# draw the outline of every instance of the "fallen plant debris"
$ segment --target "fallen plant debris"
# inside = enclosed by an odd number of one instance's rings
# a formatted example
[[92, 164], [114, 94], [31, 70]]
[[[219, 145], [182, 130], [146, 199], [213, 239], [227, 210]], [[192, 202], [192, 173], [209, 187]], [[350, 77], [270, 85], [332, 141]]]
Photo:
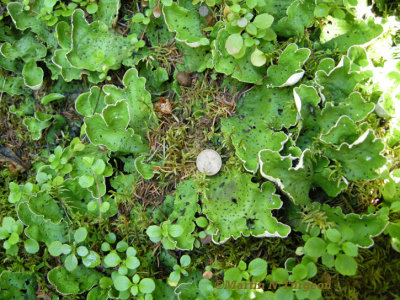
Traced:
[[156, 1], [121, 1], [113, 0], [85, 1], [3, 0], [0, 6], [0, 193], [0, 299], [200, 299], [398, 299], [400, 295], [400, 27], [398, 1], [337, 0], [233, 1], [210, 0]]

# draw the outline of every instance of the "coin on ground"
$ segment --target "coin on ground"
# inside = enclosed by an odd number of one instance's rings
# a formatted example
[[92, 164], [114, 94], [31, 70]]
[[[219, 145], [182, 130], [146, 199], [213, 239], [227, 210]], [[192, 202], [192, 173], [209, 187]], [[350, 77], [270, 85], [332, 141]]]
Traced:
[[222, 166], [222, 162], [221, 157], [217, 152], [211, 149], [206, 149], [201, 152], [198, 156], [196, 161], [196, 165], [199, 171], [206, 174], [206, 175], [210, 176], [214, 175], [218, 173]]

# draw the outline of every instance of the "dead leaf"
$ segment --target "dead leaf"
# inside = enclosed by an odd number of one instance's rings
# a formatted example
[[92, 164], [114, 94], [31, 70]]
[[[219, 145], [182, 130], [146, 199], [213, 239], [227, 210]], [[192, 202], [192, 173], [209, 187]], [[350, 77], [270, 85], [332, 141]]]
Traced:
[[159, 102], [154, 103], [154, 107], [157, 112], [164, 114], [171, 114], [172, 112], [172, 107], [170, 101], [166, 98], [161, 98], [157, 101]]

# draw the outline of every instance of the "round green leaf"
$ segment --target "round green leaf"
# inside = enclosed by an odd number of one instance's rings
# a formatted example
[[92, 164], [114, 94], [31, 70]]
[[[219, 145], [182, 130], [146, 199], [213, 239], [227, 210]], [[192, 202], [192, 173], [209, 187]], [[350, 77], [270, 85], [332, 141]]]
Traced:
[[77, 249], [77, 254], [82, 257], [86, 256], [86, 254], [87, 256], [89, 252], [88, 249], [84, 246], [79, 246]]
[[231, 281], [231, 282], [235, 280], [237, 281], [241, 281], [242, 279], [242, 272], [237, 268], [231, 268], [227, 270], [224, 275], [224, 280]]
[[147, 227], [146, 233], [149, 237], [151, 241], [156, 243], [160, 241], [162, 237], [162, 229], [158, 226], [154, 225]]
[[94, 183], [94, 178], [93, 176], [85, 175], [84, 175], [79, 178], [79, 183], [82, 188], [87, 188], [91, 187]]
[[131, 286], [132, 284], [128, 277], [127, 276], [119, 275], [118, 275], [113, 278], [113, 280], [114, 286], [116, 290], [120, 291], [124, 291], [128, 290]]
[[310, 262], [306, 265], [307, 269], [307, 271], [308, 275], [307, 273], [308, 278], [310, 278], [314, 277], [317, 273], [318, 269], [317, 271], [317, 267], [314, 262]]
[[183, 227], [181, 225], [175, 224], [173, 225], [172, 225], [168, 228], [168, 232], [172, 237], [176, 238], [182, 235], [184, 231]]
[[358, 255], [358, 248], [354, 243], [350, 242], [344, 242], [342, 246], [342, 251], [343, 249], [344, 253], [350, 256], [355, 257]]
[[126, 259], [126, 265], [128, 268], [133, 270], [134, 269], [138, 268], [140, 266], [140, 262], [137, 257], [133, 256], [128, 256]]
[[254, 259], [249, 263], [248, 270], [252, 276], [259, 276], [266, 273], [267, 269], [267, 262], [263, 259], [259, 258], [255, 258], [257, 259]]
[[294, 299], [293, 290], [290, 288], [281, 287], [275, 292], [275, 296], [274, 299], [285, 300], [292, 300]]
[[302, 264], [299, 264], [295, 266], [292, 271], [293, 278], [295, 281], [299, 281], [304, 279], [305, 278], [306, 278], [308, 271], [307, 272], [307, 267]]
[[332, 255], [336, 255], [340, 250], [340, 246], [334, 243], [329, 243], [326, 248], [327, 252], [328, 253]]
[[186, 267], [190, 265], [191, 261], [191, 259], [189, 255], [184, 255], [180, 258], [180, 262], [181, 266]]
[[134, 247], [128, 247], [126, 251], [126, 255], [129, 256], [136, 256], [137, 251], [136, 250]]
[[327, 238], [331, 241], [337, 243], [341, 240], [341, 234], [337, 229], [333, 229], [331, 228], [327, 230], [326, 233]]
[[87, 209], [90, 211], [95, 211], [97, 207], [98, 203], [97, 201], [94, 200], [90, 201], [87, 205]]
[[102, 213], [106, 213], [109, 209], [110, 207], [110, 203], [108, 202], [103, 202], [100, 206], [100, 210]]
[[105, 242], [103, 242], [101, 246], [101, 250], [105, 252], [107, 252], [111, 250], [111, 247], [109, 243]]
[[264, 14], [257, 15], [254, 20], [253, 23], [257, 28], [261, 29], [265, 29], [269, 28], [272, 24], [274, 20], [274, 17], [271, 15], [267, 13], [262, 13]]
[[87, 232], [86, 228], [82, 227], [78, 228], [74, 234], [74, 238], [76, 243], [80, 243], [84, 241], [85, 240], [87, 236]]
[[324, 4], [321, 3], [316, 6], [314, 10], [314, 16], [317, 18], [323, 18], [329, 15], [329, 13], [330, 9], [328, 5]]
[[316, 237], [310, 237], [312, 238], [308, 239], [304, 247], [305, 253], [310, 256], [313, 257], [317, 258], [323, 255], [326, 249], [326, 245], [325, 241], [320, 238]]
[[196, 223], [199, 227], [204, 228], [208, 226], [208, 222], [206, 218], [204, 217], [199, 217], [197, 218], [196, 219]]
[[145, 278], [141, 280], [139, 284], [139, 289], [142, 293], [147, 294], [149, 294], [153, 292], [155, 288], [155, 284], [153, 280], [154, 279], [149, 278]]
[[112, 233], [108, 233], [105, 238], [108, 243], [113, 244], [116, 242], [116, 236], [115, 234], [111, 232]]
[[99, 175], [103, 174], [104, 171], [106, 166], [104, 161], [101, 159], [97, 159], [95, 163], [92, 165], [92, 169], [95, 173]]
[[266, 57], [264, 53], [258, 49], [256, 48], [253, 53], [252, 52], [250, 59], [251, 57], [251, 62], [254, 66], [259, 67], [263, 66], [266, 62]]
[[83, 264], [87, 267], [89, 268], [93, 268], [99, 265], [101, 261], [100, 258], [100, 257], [96, 252], [91, 250], [87, 256], [82, 259]]
[[322, 257], [321, 260], [322, 258], [322, 263], [329, 268], [332, 268], [334, 265], [334, 255], [330, 255], [332, 254], [325, 253]]
[[28, 253], [33, 254], [37, 253], [39, 250], [39, 245], [37, 241], [30, 239], [24, 241], [24, 245], [25, 249]]
[[8, 243], [11, 245], [14, 245], [18, 243], [20, 239], [18, 234], [15, 232], [13, 232], [8, 239]]
[[123, 265], [118, 268], [118, 273], [121, 275], [127, 275], [128, 271], [128, 268], [125, 266]]
[[272, 273], [273, 280], [279, 282], [277, 283], [282, 283], [287, 280], [289, 276], [288, 271], [283, 268], [277, 268], [273, 270]]
[[121, 259], [118, 254], [114, 251], [112, 251], [104, 258], [104, 262], [107, 267], [112, 267], [110, 268], [117, 266], [121, 261]]
[[226, 41], [225, 46], [226, 50], [230, 55], [234, 55], [239, 53], [243, 46], [243, 39], [241, 35], [239, 34], [231, 34]]
[[116, 250], [119, 252], [125, 252], [128, 248], [129, 246], [127, 242], [123, 241], [119, 241], [116, 246]]
[[0, 240], [1, 240], [5, 239], [9, 237], [9, 233], [5, 228], [1, 227], [0, 228]]
[[51, 255], [55, 257], [61, 255], [63, 247], [63, 245], [62, 243], [58, 241], [54, 241], [49, 245], [48, 250], [50, 254]]
[[106, 289], [110, 288], [113, 284], [113, 282], [111, 278], [109, 277], [102, 277], [99, 282], [99, 285], [102, 289]]
[[356, 274], [357, 268], [357, 264], [355, 260], [351, 257], [347, 255], [343, 254], [339, 254], [336, 256], [335, 263], [335, 267], [338, 272], [343, 275], [352, 276]]
[[78, 265], [78, 261], [75, 255], [73, 254], [71, 254], [67, 256], [64, 262], [64, 265], [67, 270], [67, 271], [71, 272], [76, 269], [77, 265]]
[[89, 14], [93, 14], [97, 12], [98, 8], [98, 5], [96, 3], [93, 3], [89, 4], [86, 8], [86, 9]]
[[134, 296], [136, 296], [138, 294], [139, 290], [137, 285], [133, 285], [130, 290], [130, 293]]
[[180, 278], [180, 273], [176, 271], [174, 271], [170, 273], [169, 277], [169, 281], [170, 281], [174, 283], [175, 283], [179, 282]]
[[67, 244], [63, 244], [61, 248], [62, 255], [63, 254], [65, 254], [66, 255], [70, 253], [71, 251], [71, 246]]

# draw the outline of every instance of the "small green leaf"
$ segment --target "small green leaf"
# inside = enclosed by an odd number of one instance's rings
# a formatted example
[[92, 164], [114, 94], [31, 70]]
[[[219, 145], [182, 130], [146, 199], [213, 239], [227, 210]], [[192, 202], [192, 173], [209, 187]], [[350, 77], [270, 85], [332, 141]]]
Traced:
[[306, 278], [307, 276], [308, 270], [307, 272], [307, 267], [302, 264], [299, 264], [295, 266], [292, 271], [293, 279], [295, 281], [300, 281]]
[[61, 253], [67, 255], [71, 252], [71, 246], [67, 244], [63, 244], [61, 248]]
[[87, 209], [90, 211], [95, 211], [97, 209], [98, 201], [93, 200], [91, 201], [87, 204]]
[[263, 13], [256, 16], [253, 22], [253, 23], [257, 28], [261, 29], [265, 29], [269, 28], [272, 24], [274, 20], [274, 17], [271, 15], [267, 13]]
[[92, 3], [90, 4], [86, 7], [86, 11], [90, 14], [92, 14], [96, 13], [98, 9], [98, 5], [96, 3]]
[[92, 166], [94, 159], [94, 157], [92, 156], [86, 156], [82, 158], [82, 160], [86, 166]]
[[127, 275], [128, 271], [128, 268], [126, 266], [122, 265], [118, 268], [118, 273], [121, 275]]
[[241, 35], [239, 34], [231, 34], [227, 39], [225, 45], [225, 47], [227, 51], [230, 55], [234, 55], [239, 53], [243, 46], [243, 39]]
[[37, 253], [39, 250], [39, 245], [37, 241], [30, 239], [24, 241], [24, 245], [25, 249], [28, 253], [33, 254]]
[[110, 206], [110, 203], [108, 202], [103, 202], [100, 206], [100, 212], [105, 213], [109, 210]]
[[145, 278], [141, 280], [139, 284], [139, 288], [140, 292], [144, 293], [145, 294], [151, 294], [155, 289], [155, 284], [153, 280], [154, 279], [149, 278]]
[[357, 268], [357, 264], [355, 260], [351, 257], [347, 255], [343, 254], [339, 254], [336, 256], [335, 263], [335, 267], [338, 272], [343, 275], [352, 276], [356, 274]]
[[9, 233], [8, 232], [5, 228], [1, 227], [0, 228], [0, 240], [3, 240], [9, 237]]
[[98, 175], [104, 174], [103, 173], [104, 171], [106, 166], [103, 160], [101, 159], [97, 159], [95, 163], [92, 166], [92, 170]]
[[129, 256], [136, 256], [137, 251], [136, 250], [134, 247], [128, 247], [126, 251], [126, 255]]
[[329, 268], [332, 268], [333, 267], [335, 262], [334, 259], [335, 259], [334, 255], [333, 255], [326, 253], [322, 256], [322, 263]]
[[332, 255], [336, 255], [340, 250], [340, 246], [334, 243], [329, 243], [326, 248], [328, 253]]
[[312, 238], [308, 239], [304, 247], [304, 249], [307, 255], [308, 255], [315, 258], [321, 257], [325, 251], [326, 247], [326, 244], [324, 240], [320, 238], [316, 237], [310, 237]]
[[247, 267], [247, 264], [243, 261], [241, 260], [238, 265], [238, 268], [243, 271], [245, 271]]
[[257, 259], [254, 259], [249, 263], [248, 270], [252, 276], [259, 276], [266, 273], [267, 271], [267, 262], [263, 259], [259, 258], [255, 258]]
[[116, 242], [116, 236], [115, 234], [111, 232], [112, 233], [108, 233], [105, 238], [108, 243], [113, 244]]
[[324, 4], [321, 3], [316, 6], [314, 10], [314, 16], [317, 18], [323, 18], [328, 16], [329, 14], [330, 9], [328, 5]]
[[54, 241], [49, 245], [48, 250], [50, 254], [51, 255], [55, 257], [58, 256], [60, 256], [62, 252], [62, 248], [63, 244], [62, 243], [58, 241]]
[[111, 250], [111, 247], [109, 243], [105, 242], [103, 242], [101, 246], [101, 250], [105, 252], [107, 252]]
[[134, 269], [138, 268], [140, 266], [140, 262], [137, 257], [133, 256], [128, 256], [126, 259], [126, 265], [128, 268], [133, 270]]
[[346, 242], [342, 244], [342, 249], [346, 255], [350, 256], [355, 257], [358, 255], [358, 248], [354, 243], [350, 242]]
[[120, 275], [118, 275], [113, 278], [113, 281], [115, 289], [121, 292], [121, 291], [125, 291], [129, 289], [130, 288], [132, 284], [128, 277]]
[[129, 246], [127, 242], [123, 241], [119, 241], [116, 246], [116, 250], [119, 252], [125, 252], [128, 248]]
[[254, 66], [259, 67], [263, 66], [266, 62], [266, 57], [264, 53], [258, 49], [256, 48], [253, 53], [252, 52], [250, 59], [251, 57], [251, 62]]
[[76, 243], [78, 243], [82, 242], [86, 239], [87, 235], [87, 231], [86, 228], [82, 227], [80, 227], [74, 234], [74, 238]]
[[85, 246], [79, 246], [77, 249], [77, 254], [82, 257], [86, 257], [84, 256], [88, 255], [89, 251], [88, 250]]
[[180, 273], [178, 271], [174, 271], [170, 273], [169, 277], [169, 281], [174, 282], [172, 283], [176, 283], [179, 282], [180, 278]]
[[79, 183], [82, 188], [87, 188], [91, 187], [94, 183], [94, 178], [93, 176], [85, 175], [84, 175], [79, 178]]
[[208, 222], [206, 218], [204, 217], [200, 217], [196, 218], [196, 223], [199, 227], [203, 228], [207, 227], [209, 223]]
[[20, 189], [19, 185], [13, 182], [10, 182], [9, 184], [10, 194], [8, 200], [10, 203], [14, 203], [18, 202], [21, 198], [22, 197], [22, 193]]
[[13, 232], [8, 239], [8, 244], [10, 245], [14, 245], [18, 243], [19, 241], [19, 235], [15, 232]]
[[112, 268], [118, 265], [121, 261], [121, 259], [118, 254], [114, 251], [112, 251], [104, 258], [104, 262], [106, 266], [106, 267], [110, 267]]
[[341, 239], [341, 234], [337, 229], [333, 229], [331, 228], [326, 231], [327, 238], [331, 241], [335, 243], [338, 243]]
[[188, 267], [190, 265], [191, 261], [191, 259], [189, 255], [184, 255], [180, 258], [180, 262], [181, 266], [186, 267]]
[[183, 227], [181, 225], [175, 224], [176, 225], [172, 225], [168, 228], [168, 232], [172, 237], [176, 238], [180, 236], [181, 236], [184, 231]]
[[76, 254], [69, 254], [71, 255], [67, 256], [64, 262], [64, 265], [67, 270], [67, 271], [71, 272], [76, 269], [77, 265], [78, 265], [78, 261], [75, 255]]
[[88, 255], [82, 259], [83, 264], [87, 267], [90, 268], [94, 268], [100, 264], [101, 262], [100, 256], [94, 251], [90, 250]]

